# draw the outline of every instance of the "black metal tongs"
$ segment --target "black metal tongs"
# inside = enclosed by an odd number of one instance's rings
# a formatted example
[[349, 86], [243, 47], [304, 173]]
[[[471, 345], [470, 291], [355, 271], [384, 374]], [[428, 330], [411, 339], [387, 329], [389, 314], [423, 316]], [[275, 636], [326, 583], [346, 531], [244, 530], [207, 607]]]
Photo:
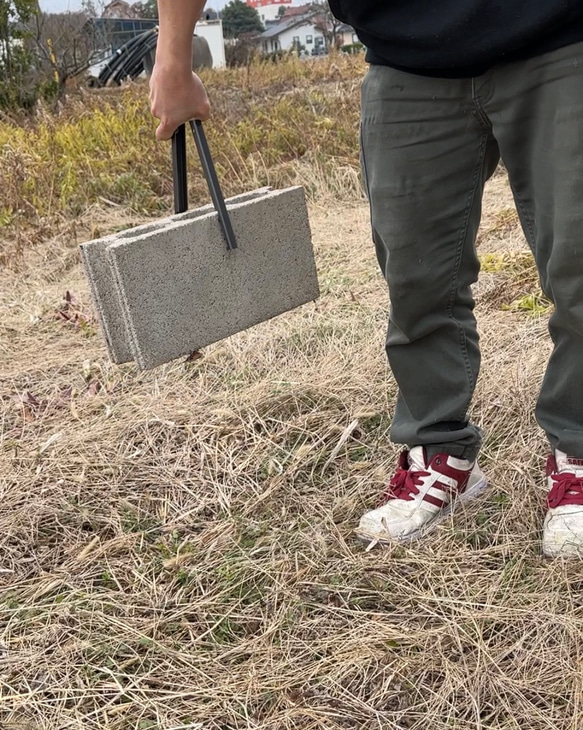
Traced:
[[[201, 121], [190, 121], [190, 126], [192, 131], [213, 204], [216, 210], [225, 237], [228, 250], [233, 250], [237, 248], [237, 242], [230, 218], [221, 189]], [[181, 125], [172, 136], [172, 152], [175, 214], [188, 211], [187, 173], [186, 154], [186, 125]]]

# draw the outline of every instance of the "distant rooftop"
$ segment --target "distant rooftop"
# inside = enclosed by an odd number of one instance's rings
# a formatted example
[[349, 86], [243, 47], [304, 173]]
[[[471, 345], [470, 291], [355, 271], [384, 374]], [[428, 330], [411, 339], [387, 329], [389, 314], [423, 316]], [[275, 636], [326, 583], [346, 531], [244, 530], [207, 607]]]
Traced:
[[285, 16], [282, 21], [270, 25], [261, 35], [262, 38], [267, 39], [276, 37], [285, 31], [291, 29], [308, 21], [313, 20], [315, 13], [310, 13], [304, 15], [290, 18], [286, 20]]

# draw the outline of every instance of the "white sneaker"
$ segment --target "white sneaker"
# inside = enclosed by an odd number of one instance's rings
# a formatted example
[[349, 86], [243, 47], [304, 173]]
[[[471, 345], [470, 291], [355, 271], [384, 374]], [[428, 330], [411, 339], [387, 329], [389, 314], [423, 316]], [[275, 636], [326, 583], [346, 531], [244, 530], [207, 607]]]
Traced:
[[417, 539], [425, 534], [450, 514], [457, 505], [476, 496], [487, 484], [485, 477], [475, 462], [457, 458], [447, 454], [437, 454], [428, 460], [423, 446], [417, 446], [408, 451], [402, 452], [396, 472], [389, 485], [383, 505], [365, 514], [361, 519], [356, 532], [361, 539], [377, 542], [399, 541], [403, 542]]
[[579, 555], [583, 556], [583, 460], [570, 457], [563, 452], [556, 450], [554, 455], [549, 456], [547, 463], [548, 499], [548, 511], [545, 517], [543, 535], [543, 554], [547, 557], [570, 557]]

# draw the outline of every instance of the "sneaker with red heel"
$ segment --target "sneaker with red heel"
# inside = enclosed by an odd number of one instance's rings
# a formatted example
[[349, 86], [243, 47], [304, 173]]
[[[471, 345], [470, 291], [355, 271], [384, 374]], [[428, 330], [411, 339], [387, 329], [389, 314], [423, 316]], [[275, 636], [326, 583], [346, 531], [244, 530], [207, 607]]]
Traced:
[[408, 451], [402, 452], [396, 472], [391, 481], [381, 506], [367, 513], [362, 517], [356, 533], [362, 539], [380, 543], [394, 541], [406, 542], [423, 536], [444, 519], [461, 503], [474, 497], [486, 487], [486, 479], [476, 463], [446, 454], [437, 454], [429, 459], [423, 446], [417, 446]]
[[545, 517], [543, 535], [543, 554], [547, 557], [564, 557], [583, 556], [583, 459], [575, 459], [556, 449], [554, 455], [549, 456], [547, 463], [548, 499], [548, 511]]

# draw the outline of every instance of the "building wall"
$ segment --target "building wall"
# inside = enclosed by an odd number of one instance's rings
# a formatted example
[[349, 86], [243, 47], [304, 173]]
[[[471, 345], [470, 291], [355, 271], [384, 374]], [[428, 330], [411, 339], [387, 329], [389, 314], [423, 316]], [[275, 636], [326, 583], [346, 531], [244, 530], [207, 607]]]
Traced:
[[[312, 23], [307, 22], [303, 24], [284, 31], [280, 35], [275, 38], [269, 39], [263, 42], [263, 51], [269, 53], [278, 50], [288, 51], [293, 49], [296, 43], [303, 47], [307, 53], [311, 53], [312, 49], [318, 45], [325, 46], [325, 39], [321, 31], [316, 29]], [[276, 42], [279, 45], [275, 46]]]
[[349, 45], [355, 43], [360, 42], [356, 33], [352, 29], [349, 31], [337, 32], [337, 45]]
[[226, 67], [224, 38], [221, 19], [215, 21], [200, 21], [196, 26], [195, 33], [200, 36], [206, 39], [210, 48], [213, 60], [213, 68]]
[[292, 5], [292, 0], [246, 0], [247, 4], [255, 8], [258, 12], [263, 24], [267, 21], [275, 20], [279, 17], [280, 7], [286, 9]]
[[142, 33], [152, 29], [157, 25], [157, 21], [152, 19], [107, 18], [103, 18], [90, 19], [90, 26], [94, 35], [96, 49], [113, 51], [118, 49], [126, 43]]

